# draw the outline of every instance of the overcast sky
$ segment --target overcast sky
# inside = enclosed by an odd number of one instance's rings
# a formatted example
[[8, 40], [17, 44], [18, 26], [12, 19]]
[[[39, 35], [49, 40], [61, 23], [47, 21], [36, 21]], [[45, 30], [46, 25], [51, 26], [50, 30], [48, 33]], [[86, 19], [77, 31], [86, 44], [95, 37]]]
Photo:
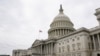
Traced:
[[[54, 18], [59, 12], [59, 8], [60, 4], [62, 4], [64, 11], [64, 12], [70, 19], [74, 24], [74, 28], [78, 29], [78, 28], [82, 27], [91, 28], [99, 25], [98, 24], [98, 23], [95, 16], [94, 17], [95, 9], [100, 8], [100, 0], [0, 0], [0, 54], [11, 54], [13, 49], [26, 49], [30, 47], [31, 47], [31, 46], [34, 41], [34, 40], [39, 39], [44, 39], [48, 38], [48, 36], [47, 32], [49, 28], [50, 23], [52, 22]], [[39, 34], [39, 30], [42, 30], [42, 33]]]

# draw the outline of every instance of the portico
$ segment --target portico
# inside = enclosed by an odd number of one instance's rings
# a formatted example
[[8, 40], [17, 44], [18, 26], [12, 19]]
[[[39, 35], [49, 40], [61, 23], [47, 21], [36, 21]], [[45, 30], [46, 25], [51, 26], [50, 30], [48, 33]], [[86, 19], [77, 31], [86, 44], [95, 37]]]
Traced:
[[33, 49], [34, 47], [36, 51], [33, 53], [33, 56], [54, 56], [54, 48], [55, 40], [50, 40], [48, 41], [44, 42], [46, 41], [41, 41], [39, 45], [36, 45], [32, 46]]

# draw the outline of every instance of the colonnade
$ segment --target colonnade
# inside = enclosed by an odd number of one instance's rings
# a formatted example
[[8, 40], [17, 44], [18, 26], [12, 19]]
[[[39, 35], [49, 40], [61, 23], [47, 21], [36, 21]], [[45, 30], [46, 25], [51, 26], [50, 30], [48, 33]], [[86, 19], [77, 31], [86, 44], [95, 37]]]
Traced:
[[54, 42], [50, 42], [52, 43], [42, 44], [41, 44], [35, 47], [36, 48], [36, 52], [37, 54], [33, 56], [49, 56], [47, 55], [52, 56], [53, 56], [54, 52]]
[[60, 36], [66, 35], [67, 34], [71, 32], [71, 30], [69, 29], [54, 29], [56, 30], [51, 30], [53, 31], [49, 32], [49, 37]]
[[91, 49], [94, 50], [100, 50], [100, 33], [96, 34], [91, 35], [90, 40], [91, 38], [91, 44], [92, 42]]
[[42, 50], [43, 54], [42, 52], [43, 56], [51, 55], [52, 56], [54, 52], [54, 43], [49, 43], [42, 46], [43, 47]]

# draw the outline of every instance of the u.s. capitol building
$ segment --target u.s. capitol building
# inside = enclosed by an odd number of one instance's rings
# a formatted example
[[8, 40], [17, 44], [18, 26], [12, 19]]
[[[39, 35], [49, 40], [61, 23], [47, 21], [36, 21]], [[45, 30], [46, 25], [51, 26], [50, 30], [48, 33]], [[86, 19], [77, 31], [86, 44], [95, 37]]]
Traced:
[[78, 29], [76, 29], [75, 30], [74, 25], [71, 21], [70, 18], [66, 16], [63, 12], [63, 9], [61, 4], [60, 6], [59, 13], [54, 19], [50, 25], [50, 29], [48, 31], [48, 39], [44, 40], [35, 40], [35, 41], [30, 48], [29, 48], [25, 50], [20, 49], [14, 50], [13, 51], [13, 56], [100, 56], [100, 8], [96, 9], [96, 11], [95, 16], [96, 16], [99, 23], [99, 26], [93, 27], [95, 28], [88, 29], [83, 27]]

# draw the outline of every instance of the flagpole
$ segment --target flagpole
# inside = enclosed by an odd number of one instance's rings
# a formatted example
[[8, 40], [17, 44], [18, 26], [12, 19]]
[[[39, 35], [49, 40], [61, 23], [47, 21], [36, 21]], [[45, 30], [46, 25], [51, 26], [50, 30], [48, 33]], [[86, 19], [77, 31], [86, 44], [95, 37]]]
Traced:
[[41, 32], [43, 31], [39, 30], [38, 38], [40, 38], [40, 33], [43, 33]]

